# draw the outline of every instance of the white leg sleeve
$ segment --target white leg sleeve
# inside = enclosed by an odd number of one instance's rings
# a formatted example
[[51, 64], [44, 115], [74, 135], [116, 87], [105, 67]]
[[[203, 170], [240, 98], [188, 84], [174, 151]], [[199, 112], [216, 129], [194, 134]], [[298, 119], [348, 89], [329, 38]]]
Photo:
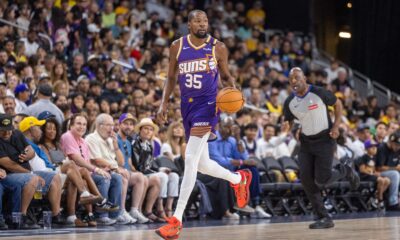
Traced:
[[198, 171], [204, 174], [210, 175], [210, 176], [223, 179], [228, 181], [233, 184], [237, 184], [240, 182], [241, 178], [240, 174], [236, 174], [221, 166], [215, 161], [210, 159], [209, 155], [208, 144], [207, 145], [203, 151], [202, 150], [201, 156], [198, 167]]
[[186, 207], [187, 203], [195, 184], [197, 176], [198, 165], [201, 155], [201, 153], [207, 145], [207, 141], [209, 137], [210, 133], [208, 133], [201, 138], [195, 136], [191, 136], [190, 135], [185, 154], [185, 166], [183, 178], [181, 185], [179, 198], [178, 200], [176, 209], [174, 215], [179, 221], [183, 221], [182, 220], [183, 213]]

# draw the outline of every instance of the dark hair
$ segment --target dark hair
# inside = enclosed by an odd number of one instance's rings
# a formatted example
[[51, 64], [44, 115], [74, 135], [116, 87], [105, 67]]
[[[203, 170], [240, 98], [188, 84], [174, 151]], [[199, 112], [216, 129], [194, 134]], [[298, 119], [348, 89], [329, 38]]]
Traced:
[[54, 118], [50, 118], [48, 119], [47, 119], [45, 124], [41, 126], [42, 133], [43, 133], [41, 138], [39, 142], [41, 144], [45, 146], [45, 130], [47, 125], [51, 123], [53, 123], [55, 125], [56, 131], [57, 131], [56, 136], [53, 142], [53, 144], [57, 146], [60, 140], [60, 136], [61, 131], [60, 126], [56, 119]]
[[258, 126], [257, 125], [253, 123], [250, 123], [246, 125], [244, 129], [245, 131], [251, 129], [253, 129], [258, 130]]
[[191, 11], [190, 11], [188, 15], [188, 20], [189, 22], [194, 18], [196, 14], [201, 13], [205, 14], [206, 15], [207, 15], [206, 12], [205, 12], [201, 10], [196, 9]]
[[271, 127], [274, 128], [276, 134], [277, 131], [276, 126], [272, 124], [266, 124], [263, 129], [265, 130], [267, 127]]
[[69, 127], [75, 123], [77, 117], [81, 117], [85, 118], [85, 119], [88, 123], [88, 119], [86, 114], [82, 113], [76, 113], [74, 114], [68, 119], [64, 121], [63, 126], [63, 132], [65, 132], [71, 128]]

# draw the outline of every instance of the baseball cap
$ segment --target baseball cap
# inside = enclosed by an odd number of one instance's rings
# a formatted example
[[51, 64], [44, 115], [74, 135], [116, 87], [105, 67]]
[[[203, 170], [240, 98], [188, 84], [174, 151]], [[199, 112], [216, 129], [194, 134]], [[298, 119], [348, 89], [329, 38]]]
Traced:
[[46, 73], [42, 73], [39, 77], [39, 81], [41, 81], [45, 79], [50, 79], [50, 76]]
[[16, 68], [16, 63], [14, 61], [10, 61], [6, 63], [5, 67], [8, 68]]
[[133, 120], [135, 124], [136, 122], [137, 124], [137, 119], [130, 113], [123, 113], [120, 117], [119, 119], [119, 123], [121, 123], [127, 120]]
[[56, 116], [49, 111], [45, 111], [41, 112], [38, 116], [38, 120], [47, 120], [51, 118], [55, 118]]
[[77, 80], [77, 83], [79, 83], [84, 80], [86, 79], [89, 80], [88, 76], [84, 75], [80, 75]]
[[369, 126], [365, 125], [366, 124], [361, 124], [357, 127], [357, 131], [360, 132], [361, 132], [368, 129], [369, 131]]
[[100, 29], [96, 24], [92, 23], [93, 24], [89, 24], [87, 27], [89, 32], [92, 33], [99, 33], [100, 31]]
[[275, 55], [279, 55], [279, 50], [277, 49], [273, 49], [271, 52], [271, 56]]
[[19, 123], [19, 130], [22, 132], [24, 132], [30, 129], [31, 127], [36, 126], [41, 126], [45, 124], [46, 120], [38, 120], [36, 117], [30, 116], [25, 118]]
[[14, 91], [14, 94], [17, 95], [22, 92], [29, 91], [29, 88], [27, 84], [24, 83], [22, 84], [17, 85], [17, 86]]
[[99, 59], [99, 56], [95, 55], [97, 54], [93, 54], [88, 57], [88, 62], [95, 59]]
[[154, 45], [159, 46], [160, 46], [164, 47], [166, 44], [166, 40], [160, 37], [159, 37], [154, 41]]
[[50, 85], [48, 84], [41, 84], [40, 86], [39, 84], [38, 91], [39, 93], [45, 96], [50, 97], [52, 96], [52, 89]]
[[14, 128], [12, 122], [12, 116], [7, 114], [0, 114], [0, 130], [6, 131], [13, 130]]
[[366, 140], [364, 143], [364, 145], [365, 149], [369, 149], [369, 148], [378, 146], [379, 144], [373, 140]]
[[395, 131], [397, 132], [392, 133], [389, 138], [389, 141], [392, 142], [399, 144], [400, 144], [400, 131]]

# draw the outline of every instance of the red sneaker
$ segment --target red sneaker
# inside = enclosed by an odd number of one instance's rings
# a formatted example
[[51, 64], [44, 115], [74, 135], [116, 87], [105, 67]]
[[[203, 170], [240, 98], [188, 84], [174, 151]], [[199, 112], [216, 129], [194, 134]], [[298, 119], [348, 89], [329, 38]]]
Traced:
[[166, 240], [171, 240], [180, 238], [179, 237], [179, 235], [182, 229], [182, 223], [175, 217], [170, 217], [172, 218], [167, 218], [167, 225], [165, 225], [161, 227], [155, 231], [159, 236]]
[[246, 169], [237, 171], [241, 176], [241, 179], [240, 183], [236, 184], [231, 184], [231, 186], [234, 190], [237, 201], [237, 206], [240, 208], [244, 208], [248, 203], [250, 199], [250, 192], [249, 187], [251, 183], [252, 178], [252, 174], [250, 170]]

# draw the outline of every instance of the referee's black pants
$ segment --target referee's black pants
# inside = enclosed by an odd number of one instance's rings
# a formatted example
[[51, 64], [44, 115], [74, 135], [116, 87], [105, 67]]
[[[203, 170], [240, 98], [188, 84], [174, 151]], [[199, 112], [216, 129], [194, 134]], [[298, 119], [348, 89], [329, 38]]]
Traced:
[[332, 164], [334, 153], [336, 149], [336, 144], [335, 140], [331, 138], [328, 131], [324, 131], [316, 135], [308, 136], [301, 134], [300, 139], [299, 164], [300, 162], [300, 178], [306, 194], [312, 205], [314, 211], [318, 218], [329, 217], [328, 213], [324, 206], [323, 198], [322, 198], [320, 190], [326, 186], [342, 178], [346, 177], [346, 168], [342, 165], [336, 169], [332, 169]]

